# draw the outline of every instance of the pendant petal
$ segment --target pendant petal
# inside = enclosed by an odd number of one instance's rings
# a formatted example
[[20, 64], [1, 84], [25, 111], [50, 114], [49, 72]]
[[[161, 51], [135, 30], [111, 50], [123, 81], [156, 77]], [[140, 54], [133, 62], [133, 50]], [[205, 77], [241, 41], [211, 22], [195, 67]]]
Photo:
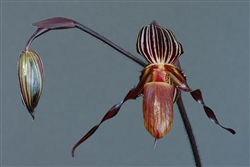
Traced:
[[217, 119], [213, 111], [207, 106], [205, 104], [204, 100], [203, 100], [201, 91], [198, 89], [195, 90], [190, 92], [192, 96], [196, 101], [202, 105], [203, 105], [204, 110], [206, 114], [210, 120], [224, 129], [232, 133], [233, 134], [237, 133], [233, 130], [233, 129], [222, 126]]
[[71, 152], [72, 156], [73, 157], [74, 157], [74, 153], [77, 147], [83, 143], [86, 140], [94, 134], [95, 132], [103, 122], [114, 117], [119, 111], [122, 106], [126, 101], [131, 99], [135, 99], [140, 96], [143, 92], [143, 87], [144, 85], [147, 81], [151, 73], [152, 69], [152, 67], [148, 69], [144, 69], [143, 75], [141, 76], [140, 81], [137, 85], [137, 86], [131, 89], [124, 98], [123, 100], [115, 105], [105, 114], [100, 122], [89, 130], [73, 147]]

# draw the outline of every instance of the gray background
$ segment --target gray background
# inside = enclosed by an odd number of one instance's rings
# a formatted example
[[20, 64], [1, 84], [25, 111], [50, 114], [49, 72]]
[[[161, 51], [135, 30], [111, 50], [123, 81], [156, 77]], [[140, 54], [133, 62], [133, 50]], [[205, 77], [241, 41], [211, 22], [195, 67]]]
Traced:
[[237, 133], [233, 135], [211, 122], [204, 113], [202, 106], [195, 102], [187, 92], [182, 95], [197, 141], [204, 166], [249, 166], [249, 2], [143, 2], [139, 1], [113, 2], [82, 2], [38, 1], [30, 2], [2, 1], [1, 16], [2, 43], [1, 47], [1, 102], [1, 132], [2, 166], [116, 166], [120, 165], [137, 166], [190, 166], [194, 165], [189, 143], [176, 105], [173, 129], [163, 139], [159, 140], [156, 149], [153, 149], [153, 138], [144, 128], [142, 116], [142, 98], [125, 103], [118, 115], [101, 126], [96, 133], [78, 148], [75, 153], [75, 158], [71, 157], [70, 152], [72, 147], [93, 125], [97, 124], [108, 109], [123, 98], [129, 89], [137, 83], [142, 68], [116, 51], [99, 41], [77, 29], [57, 31], [52, 31], [40, 37], [33, 42], [31, 48], [37, 51], [43, 61], [45, 73], [44, 89], [38, 106], [36, 110], [36, 118], [34, 122], [21, 102], [17, 77], [17, 63], [19, 54], [24, 48], [26, 42], [35, 29], [30, 24], [50, 17], [61, 16], [74, 19], [93, 29], [142, 59], [136, 52], [135, 45], [139, 29], [155, 19], [161, 26], [171, 29], [182, 44], [185, 52], [180, 59], [182, 67], [187, 77], [190, 87], [194, 89], [201, 88], [206, 104], [212, 108], [221, 124], [235, 129]]

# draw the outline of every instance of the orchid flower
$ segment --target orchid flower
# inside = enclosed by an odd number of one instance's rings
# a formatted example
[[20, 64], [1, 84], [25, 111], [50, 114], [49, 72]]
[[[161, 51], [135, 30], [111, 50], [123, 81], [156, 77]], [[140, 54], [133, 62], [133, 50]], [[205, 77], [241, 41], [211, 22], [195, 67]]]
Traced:
[[[223, 127], [218, 121], [213, 111], [204, 103], [200, 89], [192, 90], [188, 85], [185, 76], [181, 69], [178, 59], [184, 52], [181, 43], [179, 43], [171, 30], [161, 27], [154, 21], [148, 25], [141, 28], [139, 32], [136, 45], [137, 47], [137, 52], [147, 60], [147, 63], [145, 63], [99, 34], [79, 23], [73, 20], [65, 18], [58, 17], [56, 18], [47, 19], [33, 24], [37, 29], [28, 41], [25, 47], [25, 52], [30, 52], [37, 56], [36, 52], [29, 51], [29, 47], [32, 41], [39, 36], [51, 30], [73, 28], [77, 28], [82, 30], [99, 39], [140, 65], [144, 67], [139, 78], [139, 82], [136, 86], [129, 90], [123, 100], [116, 104], [107, 112], [99, 123], [92, 128], [76, 143], [72, 149], [72, 156], [74, 156], [75, 149], [86, 140], [95, 133], [95, 132], [103, 122], [115, 116], [126, 101], [131, 99], [135, 99], [142, 96], [143, 100], [143, 111], [144, 125], [146, 129], [154, 138], [154, 148], [157, 140], [165, 136], [171, 130], [173, 119], [173, 104], [177, 101], [178, 106], [183, 116], [185, 125], [189, 125], [187, 129], [191, 130], [186, 112], [181, 99], [181, 92], [189, 92], [196, 101], [202, 105], [206, 114], [210, 120], [235, 135], [234, 129]], [[30, 74], [30, 76], [39, 76], [37, 77], [29, 77], [31, 85], [29, 86], [21, 83], [27, 83], [27, 77], [23, 77], [24, 73], [21, 66], [19, 65], [19, 81], [23, 98], [26, 106], [33, 117], [33, 112], [39, 100], [34, 92], [33, 93], [31, 88], [37, 80], [36, 78], [39, 78], [38, 82], [42, 82], [42, 70], [40, 65], [33, 68], [38, 74]], [[201, 166], [199, 159], [199, 155], [195, 155], [196, 166]], [[190, 141], [194, 140], [192, 131], [188, 132]], [[22, 64], [22, 60], [21, 57], [18, 64]], [[39, 97], [41, 93], [41, 88], [39, 92]], [[30, 104], [35, 101], [35, 105]], [[196, 143], [194, 146], [191, 141], [192, 146], [196, 147]]]

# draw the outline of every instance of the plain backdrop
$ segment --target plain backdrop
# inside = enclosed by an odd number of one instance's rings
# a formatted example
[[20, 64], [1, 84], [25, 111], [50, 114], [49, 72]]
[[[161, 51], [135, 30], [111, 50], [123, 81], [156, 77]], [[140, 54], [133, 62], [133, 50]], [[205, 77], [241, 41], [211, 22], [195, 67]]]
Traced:
[[235, 130], [236, 134], [232, 135], [210, 121], [203, 110], [202, 106], [193, 100], [189, 93], [183, 93], [183, 100], [195, 134], [203, 166], [249, 166], [249, 1], [229, 1], [138, 1], [94, 1], [90, 2], [78, 1], [9, 1], [1, 1], [1, 162], [2, 166], [194, 166], [193, 158], [187, 136], [176, 105], [174, 109], [174, 122], [172, 130], [162, 139], [158, 141], [157, 148], [153, 149], [154, 138], [144, 129], [142, 113], [142, 102], [141, 98], [129, 101], [124, 104], [117, 116], [103, 124], [96, 133], [77, 149], [74, 158], [71, 157], [71, 148], [87, 131], [99, 122], [104, 114], [115, 104], [124, 98], [128, 90], [138, 83], [140, 72], [143, 68], [103, 43], [89, 35], [77, 29], [52, 31], [36, 39], [31, 46], [40, 56], [43, 62], [45, 75], [43, 92], [35, 114], [34, 122], [21, 101], [17, 76], [17, 64], [18, 58], [28, 39], [35, 30], [30, 24], [45, 19], [59, 16], [73, 19], [98, 32], [139, 58], [143, 59], [136, 51], [136, 42], [138, 33], [141, 27], [150, 23], [154, 20], [160, 25], [172, 30], [183, 47], [185, 52], [180, 58], [181, 65], [187, 77], [189, 86], [193, 89], [201, 88], [205, 102], [215, 113], [220, 123]]

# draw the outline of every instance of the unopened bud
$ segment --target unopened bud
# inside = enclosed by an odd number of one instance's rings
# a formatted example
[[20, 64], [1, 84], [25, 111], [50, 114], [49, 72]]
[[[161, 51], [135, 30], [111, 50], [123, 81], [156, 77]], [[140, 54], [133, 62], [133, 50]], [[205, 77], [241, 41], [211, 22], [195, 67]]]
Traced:
[[24, 106], [25, 105], [34, 120], [34, 110], [38, 103], [42, 92], [43, 82], [44, 73], [43, 72], [43, 67], [42, 62], [39, 56], [35, 51], [31, 50], [25, 50], [27, 51], [22, 51], [19, 58], [18, 67], [18, 76], [21, 94], [23, 102]]

